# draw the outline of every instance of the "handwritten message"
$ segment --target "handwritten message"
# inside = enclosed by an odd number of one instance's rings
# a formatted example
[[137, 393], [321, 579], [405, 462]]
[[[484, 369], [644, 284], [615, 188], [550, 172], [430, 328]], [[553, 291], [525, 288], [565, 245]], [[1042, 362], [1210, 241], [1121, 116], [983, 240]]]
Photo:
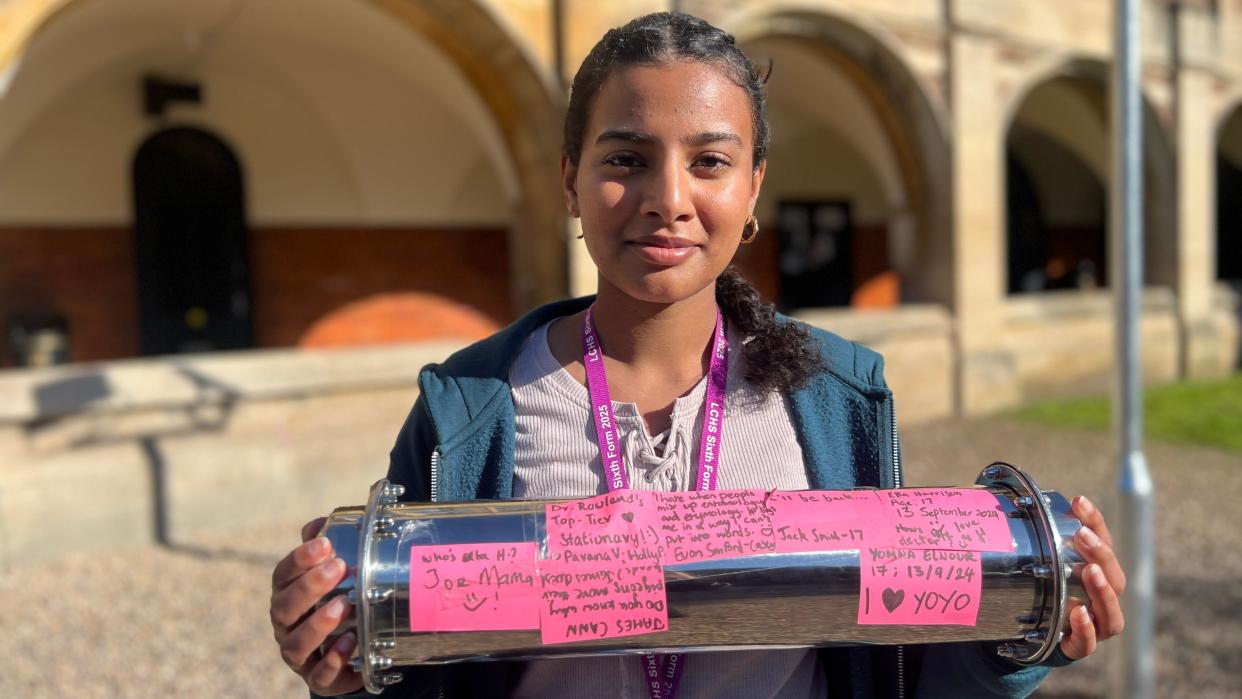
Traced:
[[973, 551], [916, 550], [867, 547], [860, 551], [860, 596], [857, 622], [862, 625], [976, 625], [981, 595], [981, 554]]
[[540, 562], [539, 570], [542, 598], [538, 609], [542, 643], [548, 644], [636, 635], [664, 631], [669, 628], [663, 568], [657, 563], [603, 567], [596, 564], [573, 563], [562, 560], [546, 560]]
[[904, 548], [948, 549], [982, 551], [1012, 551], [1014, 546], [1007, 519], [993, 495], [985, 489], [924, 488], [874, 491], [877, 496], [888, 505], [895, 520], [895, 546]]
[[660, 564], [661, 556], [657, 526], [658, 493], [646, 491], [617, 491], [586, 499], [548, 505], [546, 509], [547, 557], [573, 564], [592, 564], [602, 569], [623, 565]]
[[768, 502], [772, 512], [772, 524], [777, 552], [818, 551], [856, 549], [865, 546], [894, 546], [894, 517], [872, 491], [778, 491], [770, 494]]
[[663, 566], [776, 553], [852, 550], [860, 551], [859, 624], [974, 625], [980, 605], [982, 551], [1011, 551], [1014, 545], [1007, 518], [992, 494], [984, 489], [921, 488], [872, 491], [788, 491], [736, 490], [667, 493], [621, 490], [581, 500], [547, 504], [543, 559], [537, 542], [412, 546], [410, 578], [410, 631], [540, 630], [545, 643], [636, 635], [668, 630]]
[[660, 542], [663, 564], [667, 565], [770, 553], [777, 551], [772, 529], [771, 510], [765, 503], [765, 492], [757, 490], [729, 490], [664, 493], [660, 493], [658, 509]]
[[539, 628], [538, 604], [540, 597], [536, 569], [537, 543], [503, 543], [412, 546], [410, 561], [410, 631], [432, 631], [520, 630]]

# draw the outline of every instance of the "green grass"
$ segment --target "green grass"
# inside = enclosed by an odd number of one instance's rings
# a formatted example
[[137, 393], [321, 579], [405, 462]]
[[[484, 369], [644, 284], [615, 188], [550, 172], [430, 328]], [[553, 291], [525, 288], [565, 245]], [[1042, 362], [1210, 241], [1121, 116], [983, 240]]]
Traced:
[[[1242, 372], [1224, 379], [1208, 381], [1196, 381], [1149, 388], [1144, 391], [1145, 432], [1147, 437], [1158, 440], [1214, 447], [1242, 454]], [[1044, 402], [1018, 411], [1015, 415], [1018, 419], [1045, 425], [1104, 431], [1109, 429], [1111, 411], [1107, 397]]]

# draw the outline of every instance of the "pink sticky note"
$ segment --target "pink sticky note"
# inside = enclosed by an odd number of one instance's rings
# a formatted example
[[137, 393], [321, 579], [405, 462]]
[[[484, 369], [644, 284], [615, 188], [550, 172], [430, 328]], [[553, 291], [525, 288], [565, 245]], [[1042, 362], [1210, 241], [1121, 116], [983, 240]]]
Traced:
[[871, 546], [888, 547], [894, 545], [893, 516], [889, 508], [876, 495], [874, 491], [778, 491], [770, 494], [768, 502], [772, 510], [772, 526], [778, 552], [843, 550]]
[[657, 492], [621, 490], [585, 499], [546, 505], [547, 556], [568, 563], [597, 564], [601, 566], [648, 563], [658, 564], [660, 559], [659, 542], [657, 531]]
[[410, 561], [410, 623], [412, 632], [441, 631], [516, 630], [539, 628], [537, 605], [540, 597], [536, 570], [537, 544], [532, 542], [412, 546]]
[[959, 488], [922, 488], [876, 491], [877, 495], [888, 505], [895, 520], [894, 530], [896, 546], [907, 548], [948, 549], [982, 551], [1014, 551], [1014, 543], [1007, 518], [993, 495], [987, 489]]
[[770, 553], [777, 551], [772, 534], [771, 511], [765, 504], [765, 490], [723, 490], [667, 493], [659, 493], [659, 532], [663, 563], [667, 565]]
[[865, 625], [951, 625], [976, 626], [981, 597], [981, 552], [959, 551], [865, 548], [860, 551], [860, 590], [858, 623]]
[[542, 643], [549, 644], [638, 635], [668, 630], [667, 604], [663, 570], [657, 563], [603, 566], [598, 563], [585, 564], [549, 559], [539, 561], [539, 575], [542, 587], [542, 598], [538, 609]]

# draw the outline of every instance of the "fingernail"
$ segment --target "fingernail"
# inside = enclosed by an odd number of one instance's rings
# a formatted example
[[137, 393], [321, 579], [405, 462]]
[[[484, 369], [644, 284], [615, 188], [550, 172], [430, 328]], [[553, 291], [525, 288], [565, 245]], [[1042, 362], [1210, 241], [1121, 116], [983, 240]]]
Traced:
[[1086, 606], [1080, 606], [1075, 610], [1078, 616], [1081, 623], [1085, 624], [1090, 623], [1090, 616]]
[[338, 619], [344, 614], [345, 602], [342, 597], [336, 597], [327, 604], [326, 614], [330, 617]]
[[333, 646], [333, 649], [343, 655], [349, 655], [353, 650], [356, 644], [356, 638], [354, 632], [347, 632], [338, 639]]
[[1080, 507], [1084, 516], [1090, 515], [1095, 509], [1093, 503], [1085, 496], [1080, 496]]
[[1090, 576], [1094, 585], [1099, 588], [1107, 587], [1108, 583], [1107, 579], [1103, 572], [1101, 567], [1097, 564], [1091, 564]]
[[327, 542], [323, 537], [316, 537], [309, 543], [307, 548], [308, 552], [314, 556], [318, 556], [326, 552]]
[[1101, 542], [1097, 535], [1088, 527], [1084, 526], [1079, 529], [1085, 542], [1089, 548], [1095, 548], [1099, 546]]
[[321, 574], [324, 579], [330, 579], [338, 576], [345, 570], [345, 564], [343, 560], [339, 558], [335, 558], [321, 566]]

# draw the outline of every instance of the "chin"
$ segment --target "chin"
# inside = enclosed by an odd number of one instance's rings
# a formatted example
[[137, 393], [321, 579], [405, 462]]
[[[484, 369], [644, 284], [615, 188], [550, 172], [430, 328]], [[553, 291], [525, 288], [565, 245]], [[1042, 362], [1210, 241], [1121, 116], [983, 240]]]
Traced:
[[610, 279], [611, 284], [633, 299], [647, 303], [666, 305], [670, 305], [692, 297], [714, 283], [715, 275], [703, 274], [688, 274], [674, 268], [669, 268], [637, 276], [630, 276], [625, 279]]

